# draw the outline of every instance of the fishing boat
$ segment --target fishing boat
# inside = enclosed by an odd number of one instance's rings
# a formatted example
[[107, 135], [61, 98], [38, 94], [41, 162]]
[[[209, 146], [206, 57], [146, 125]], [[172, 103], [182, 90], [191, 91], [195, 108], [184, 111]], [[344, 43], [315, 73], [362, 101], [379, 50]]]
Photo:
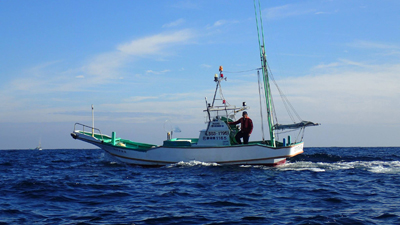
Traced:
[[[237, 120], [236, 115], [241, 113], [249, 107], [243, 101], [239, 107], [229, 104], [223, 95], [221, 83], [227, 80], [220, 65], [219, 74], [215, 74], [214, 79], [216, 86], [213, 99], [209, 102], [205, 100], [206, 106], [205, 111], [207, 120], [205, 129], [201, 130], [198, 138], [172, 138], [173, 131], [168, 131], [167, 138], [162, 145], [147, 144], [117, 137], [114, 131], [110, 136], [101, 133], [100, 129], [94, 127], [93, 106], [92, 107], [92, 126], [76, 122], [71, 137], [95, 145], [122, 162], [129, 164], [148, 166], [163, 166], [180, 162], [187, 162], [196, 161], [208, 163], [216, 163], [222, 165], [260, 165], [275, 166], [285, 163], [287, 158], [303, 153], [304, 144], [303, 139], [304, 129], [307, 127], [320, 125], [309, 121], [294, 122], [286, 125], [277, 123], [272, 98], [270, 83], [271, 74], [267, 63], [265, 52], [264, 35], [258, 30], [262, 29], [261, 12], [259, 8], [261, 27], [258, 23], [256, 5], [255, 3], [256, 18], [261, 64], [261, 68], [257, 68], [259, 81], [260, 115], [263, 121], [263, 105], [265, 105], [268, 124], [269, 140], [265, 140], [263, 123], [261, 123], [263, 137], [258, 141], [252, 141], [247, 144], [238, 144], [235, 139], [235, 135], [239, 132], [239, 127], [229, 123]], [[301, 140], [293, 140], [288, 136], [279, 141], [279, 134], [280, 130], [299, 130]], [[286, 97], [282, 97], [284, 101], [291, 106]], [[260, 80], [260, 70], [263, 74]]]

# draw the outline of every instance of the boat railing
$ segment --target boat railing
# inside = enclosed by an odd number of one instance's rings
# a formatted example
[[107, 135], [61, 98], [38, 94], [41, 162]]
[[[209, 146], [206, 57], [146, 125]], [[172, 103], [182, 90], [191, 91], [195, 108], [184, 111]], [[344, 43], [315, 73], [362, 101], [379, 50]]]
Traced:
[[83, 124], [79, 123], [75, 123], [74, 128], [74, 132], [76, 131], [76, 127], [77, 125], [82, 126], [82, 131], [84, 135], [85, 133], [85, 127], [88, 128], [92, 129], [91, 130], [92, 137], [95, 137], [94, 132], [95, 130], [99, 132], [97, 133], [99, 133], [102, 140], [103, 141], [104, 141], [103, 136], [100, 130], [100, 129], [93, 127]]

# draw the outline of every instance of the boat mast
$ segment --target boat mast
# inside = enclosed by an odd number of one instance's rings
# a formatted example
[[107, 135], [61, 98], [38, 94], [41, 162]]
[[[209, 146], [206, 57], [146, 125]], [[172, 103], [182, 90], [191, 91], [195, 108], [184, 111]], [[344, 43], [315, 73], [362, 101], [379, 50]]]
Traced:
[[[260, 23], [261, 25], [259, 27], [257, 16], [257, 9], [255, 0], [254, 1], [254, 5], [256, 21], [258, 37], [259, 47], [262, 70], [264, 87], [265, 95], [267, 110], [267, 114], [269, 129], [271, 144], [272, 147], [276, 147], [275, 140], [275, 136], [273, 128], [274, 124], [272, 112], [272, 99], [269, 80], [267, 62], [265, 52], [265, 46], [263, 30], [262, 19], [260, 1], [258, 6], [259, 10], [260, 18]], [[261, 30], [261, 35], [260, 32], [260, 28]]]

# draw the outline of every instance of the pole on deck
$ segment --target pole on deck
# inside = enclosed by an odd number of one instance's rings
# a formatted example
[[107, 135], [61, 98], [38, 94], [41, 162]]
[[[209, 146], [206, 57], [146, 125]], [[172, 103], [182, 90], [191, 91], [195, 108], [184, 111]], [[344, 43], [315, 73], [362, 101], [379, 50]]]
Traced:
[[94, 109], [93, 104], [91, 105], [92, 109], [92, 137], [94, 137]]

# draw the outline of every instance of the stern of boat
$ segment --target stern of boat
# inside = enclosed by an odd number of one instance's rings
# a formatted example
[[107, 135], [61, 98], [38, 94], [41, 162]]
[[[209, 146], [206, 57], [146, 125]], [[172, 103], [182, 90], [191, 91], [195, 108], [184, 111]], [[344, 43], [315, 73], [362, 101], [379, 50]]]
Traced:
[[302, 142], [295, 144], [291, 146], [288, 146], [289, 150], [288, 158], [293, 157], [297, 155], [301, 154], [305, 151], [303, 150], [304, 146], [304, 143]]

